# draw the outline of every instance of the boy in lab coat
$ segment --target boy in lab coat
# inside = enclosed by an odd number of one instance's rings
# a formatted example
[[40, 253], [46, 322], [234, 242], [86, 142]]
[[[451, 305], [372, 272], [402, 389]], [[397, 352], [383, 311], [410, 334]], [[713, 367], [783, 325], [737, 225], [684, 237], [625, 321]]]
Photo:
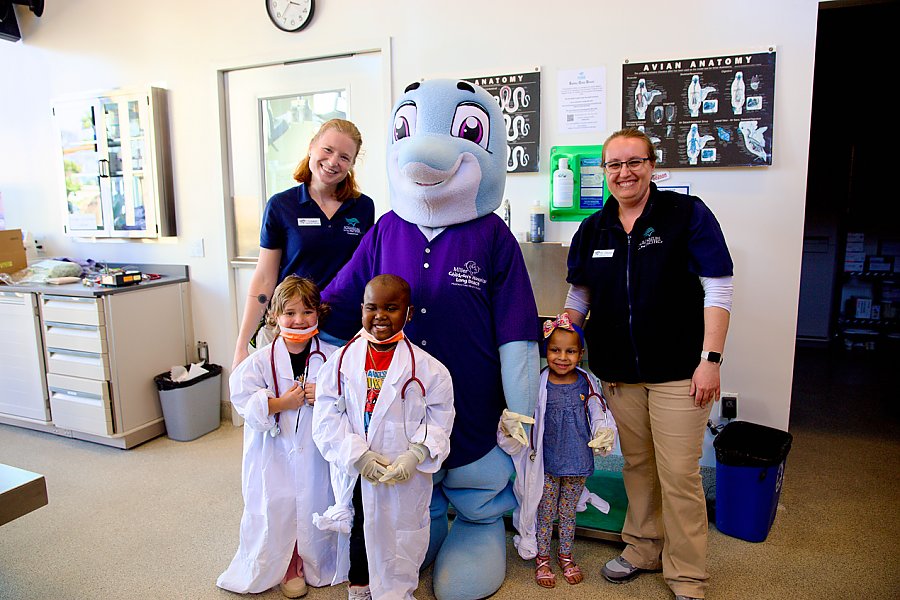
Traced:
[[[352, 495], [355, 508], [348, 552], [339, 554], [338, 581], [344, 569], [349, 569], [349, 598], [410, 599], [418, 584], [418, 573], [428, 547], [430, 522], [429, 511], [432, 489], [432, 473], [437, 472], [449, 452], [449, 439], [454, 417], [452, 382], [446, 367], [423, 350], [412, 345], [403, 335], [403, 326], [411, 319], [410, 287], [401, 277], [386, 274], [375, 277], [366, 286], [362, 310], [362, 330], [333, 356], [319, 374], [313, 420], [313, 439], [325, 458], [349, 476], [346, 489], [336, 493], [338, 503], [348, 503]], [[340, 547], [345, 548], [348, 541], [345, 535]]]

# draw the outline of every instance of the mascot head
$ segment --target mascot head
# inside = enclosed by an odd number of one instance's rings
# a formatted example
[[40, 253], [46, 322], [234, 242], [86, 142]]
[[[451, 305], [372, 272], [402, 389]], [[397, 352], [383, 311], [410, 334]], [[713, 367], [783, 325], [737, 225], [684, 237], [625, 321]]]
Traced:
[[407, 222], [429, 227], [441, 227], [469, 221], [492, 212], [501, 205], [506, 173], [506, 136], [502, 111], [493, 96], [480, 87], [460, 80], [432, 80], [409, 85], [393, 109], [387, 154], [392, 210]]

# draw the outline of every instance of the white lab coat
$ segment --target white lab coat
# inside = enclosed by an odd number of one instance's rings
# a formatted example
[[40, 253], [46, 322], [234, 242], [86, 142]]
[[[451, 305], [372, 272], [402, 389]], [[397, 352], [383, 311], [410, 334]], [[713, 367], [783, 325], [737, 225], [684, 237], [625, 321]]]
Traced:
[[[531, 460], [532, 448], [520, 446], [498, 428], [498, 445], [512, 457], [516, 472], [513, 490], [519, 504], [513, 514], [513, 523], [518, 533], [513, 540], [520, 556], [527, 560], [533, 559], [537, 554], [536, 527], [537, 511], [543, 492], [544, 477], [543, 454], [544, 415], [547, 401], [547, 385], [549, 370], [545, 369], [541, 376], [538, 400], [535, 409], [533, 431], [531, 438], [534, 442], [534, 460]], [[595, 433], [599, 427], [616, 427], [611, 411], [603, 408], [596, 397], [592, 397], [588, 405], [590, 417], [590, 432]], [[601, 393], [600, 382], [590, 373], [579, 368], [579, 372], [586, 374], [595, 392]]]
[[[313, 411], [308, 405], [299, 408], [299, 426], [296, 432], [298, 409], [280, 412], [280, 434], [274, 437], [269, 434], [276, 424], [274, 415], [268, 415], [268, 399], [275, 396], [270, 359], [273, 343], [248, 356], [234, 371], [229, 380], [232, 405], [244, 419], [242, 486], [244, 509], [241, 521], [239, 547], [230, 565], [217, 581], [219, 587], [238, 593], [256, 593], [265, 591], [280, 583], [287, 569], [296, 539], [307, 583], [312, 586], [330, 585], [333, 581], [337, 556], [337, 537], [333, 533], [321, 531], [312, 525], [312, 513], [324, 511], [333, 501], [330, 484], [329, 464], [321, 455], [311, 439]], [[274, 341], [275, 363], [280, 394], [284, 394], [294, 383], [290, 357], [282, 337]], [[309, 366], [309, 381], [314, 383], [321, 368], [321, 357], [313, 357]], [[320, 341], [319, 348], [327, 357], [337, 348]], [[314, 351], [317, 339], [309, 341]]]
[[[455, 414], [451, 376], [443, 365], [424, 351], [412, 345], [417, 376], [424, 384], [427, 399], [423, 401], [416, 385], [409, 385], [405, 402], [401, 401], [401, 388], [411, 375], [411, 355], [405, 340], [398, 343], [384, 381], [366, 436], [363, 422], [367, 388], [364, 369], [368, 343], [361, 338], [348, 345], [341, 361], [341, 350], [334, 354], [321, 372], [317, 385], [313, 425], [313, 438], [325, 458], [349, 475], [342, 494], [335, 493], [347, 502], [360, 474], [354, 465], [367, 450], [378, 452], [392, 461], [408, 449], [411, 442], [424, 444], [429, 454], [409, 480], [400, 483], [374, 485], [364, 479], [361, 486], [364, 515], [364, 530], [372, 596], [376, 599], [411, 599], [418, 584], [418, 573], [428, 547], [430, 523], [429, 511], [432, 489], [432, 477], [449, 453], [449, 438]], [[349, 567], [348, 536], [342, 535], [337, 577], [345, 576]], [[339, 397], [337, 390], [338, 376], [342, 384], [343, 402]]]

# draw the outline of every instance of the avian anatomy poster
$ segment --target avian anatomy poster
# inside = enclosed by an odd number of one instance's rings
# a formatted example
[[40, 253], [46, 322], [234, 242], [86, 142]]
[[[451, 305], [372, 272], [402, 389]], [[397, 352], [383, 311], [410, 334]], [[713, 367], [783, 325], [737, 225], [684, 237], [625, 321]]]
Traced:
[[623, 64], [622, 126], [641, 128], [657, 146], [657, 167], [672, 168], [767, 166], [772, 165], [776, 52], [765, 52]]

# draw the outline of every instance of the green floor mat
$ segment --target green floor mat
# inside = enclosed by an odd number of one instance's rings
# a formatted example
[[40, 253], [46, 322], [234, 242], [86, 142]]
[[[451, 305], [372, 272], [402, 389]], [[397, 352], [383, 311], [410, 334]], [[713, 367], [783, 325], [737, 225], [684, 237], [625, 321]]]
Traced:
[[590, 504], [585, 511], [576, 514], [576, 526], [585, 528], [617, 533], [621, 533], [627, 507], [627, 500], [621, 471], [604, 471], [598, 470], [587, 479], [586, 485], [589, 490], [607, 501], [610, 505], [610, 510], [608, 514], [604, 514]]

